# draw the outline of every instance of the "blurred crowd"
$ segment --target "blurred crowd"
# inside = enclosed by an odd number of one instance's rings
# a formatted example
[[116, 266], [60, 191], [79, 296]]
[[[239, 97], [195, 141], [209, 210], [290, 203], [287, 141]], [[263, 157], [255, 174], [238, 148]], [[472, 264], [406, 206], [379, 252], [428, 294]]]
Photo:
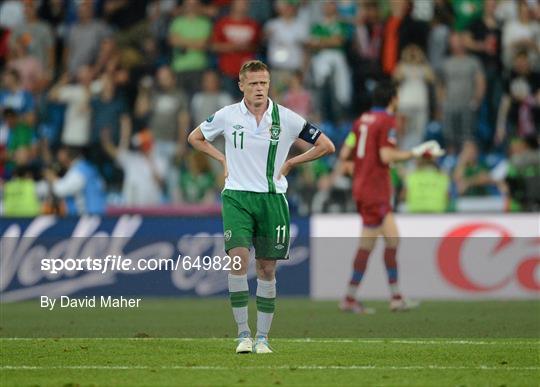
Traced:
[[[220, 165], [188, 147], [188, 132], [220, 108], [241, 98], [236, 79], [242, 62], [258, 57], [272, 69], [271, 98], [316, 123], [340, 147], [357, 116], [371, 107], [370, 94], [379, 81], [393, 78], [399, 86], [399, 145], [407, 149], [427, 139], [436, 139], [447, 151], [447, 156], [437, 162], [425, 160], [392, 168], [398, 208], [411, 212], [451, 212], [462, 197], [499, 197], [508, 211], [538, 210], [540, 201], [540, 3], [536, 0], [149, 0], [3, 0], [0, 5], [0, 61], [3, 69], [0, 96], [0, 181], [4, 216], [32, 216], [42, 213], [66, 214], [103, 213], [107, 207], [140, 207], [218, 203], [223, 180]], [[291, 209], [296, 213], [351, 210], [350, 180], [346, 177], [331, 185], [329, 178], [336, 156], [301, 166], [289, 176]], [[305, 150], [300, 143], [292, 152]]]

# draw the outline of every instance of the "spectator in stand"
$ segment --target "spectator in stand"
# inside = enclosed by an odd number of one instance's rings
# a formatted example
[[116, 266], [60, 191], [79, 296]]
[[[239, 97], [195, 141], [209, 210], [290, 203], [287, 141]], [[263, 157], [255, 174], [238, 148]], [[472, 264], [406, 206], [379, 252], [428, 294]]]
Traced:
[[386, 21], [383, 36], [383, 43], [381, 57], [382, 67], [385, 74], [391, 76], [394, 71], [400, 56], [401, 50], [410, 44], [417, 44], [423, 51], [427, 50], [429, 31], [429, 24], [423, 21], [417, 20], [412, 17], [413, 5], [411, 0], [390, 0], [391, 10], [391, 14]]
[[513, 59], [518, 52], [526, 51], [529, 54], [531, 62], [534, 66], [538, 65], [538, 61], [540, 49], [540, 23], [532, 18], [532, 11], [526, 0], [518, 0], [518, 19], [510, 21], [504, 25], [502, 35], [503, 61], [507, 69], [511, 68]]
[[81, 0], [78, 7], [78, 14], [79, 20], [70, 28], [66, 43], [64, 54], [64, 59], [67, 70], [71, 75], [75, 75], [81, 66], [93, 64], [99, 51], [101, 41], [111, 34], [110, 28], [102, 21], [94, 18], [94, 12], [93, 8], [94, 4], [93, 0]]
[[36, 183], [34, 182], [32, 171], [25, 166], [16, 168], [11, 179], [4, 184], [3, 191], [3, 212], [2, 216], [9, 217], [28, 217], [30, 218], [38, 216], [40, 212], [40, 205], [37, 193]]
[[157, 153], [153, 143], [153, 137], [150, 130], [145, 129], [134, 135], [132, 139], [132, 150], [129, 150], [129, 137], [123, 137], [118, 146], [114, 144], [107, 130], [101, 132], [101, 144], [106, 153], [120, 166], [124, 173], [122, 188], [122, 193], [123, 205], [131, 207], [159, 205], [162, 201], [162, 188], [164, 184], [166, 173], [166, 166], [163, 159]]
[[6, 133], [5, 151], [6, 149], [7, 162], [5, 166], [5, 173], [8, 178], [16, 167], [26, 167], [31, 165], [37, 156], [37, 139], [34, 129], [25, 121], [20, 119], [15, 110], [11, 108], [6, 108], [3, 113], [3, 126], [2, 130]]
[[135, 105], [135, 114], [139, 117], [147, 117], [149, 121], [149, 127], [155, 140], [156, 153], [163, 159], [166, 166], [167, 176], [166, 180], [167, 194], [170, 200], [179, 201], [178, 182], [178, 173], [173, 165], [183, 157], [187, 146], [187, 132], [190, 126], [190, 118], [188, 101], [184, 92], [177, 88], [175, 76], [169, 67], [163, 66], [158, 70], [156, 75], [158, 88], [152, 91], [152, 83], [142, 82]]
[[437, 77], [441, 77], [442, 71], [443, 63], [447, 56], [448, 42], [450, 34], [450, 26], [453, 22], [452, 9], [447, 0], [437, 0], [434, 9], [434, 15], [431, 23], [431, 27], [428, 36], [428, 43], [427, 54], [430, 63]]
[[415, 45], [408, 45], [402, 52], [401, 61], [399, 62], [393, 75], [395, 80], [399, 82], [399, 86], [398, 93], [399, 97], [398, 110], [403, 116], [405, 120], [404, 135], [400, 147], [406, 149], [410, 149], [423, 141], [424, 134], [429, 118], [429, 86], [434, 83], [435, 79], [434, 74], [421, 49]]
[[19, 74], [16, 70], [8, 69], [4, 71], [2, 78], [2, 88], [0, 91], [0, 109], [12, 108], [22, 120], [31, 126], [35, 125], [35, 102], [34, 98], [30, 92], [22, 87]]
[[10, 36], [10, 49], [14, 49], [17, 44], [21, 43], [26, 46], [29, 54], [39, 60], [43, 68], [47, 70], [49, 79], [51, 78], [55, 68], [54, 55], [54, 42], [52, 32], [48, 24], [38, 19], [37, 10], [39, 3], [33, 0], [23, 0], [25, 20], [24, 23], [14, 28]]
[[448, 209], [449, 201], [450, 177], [439, 169], [436, 163], [430, 159], [422, 158], [416, 162], [417, 168], [406, 176], [405, 181], [405, 192], [407, 212], [414, 213], [444, 213]]
[[60, 178], [52, 169], [46, 169], [44, 172], [45, 179], [49, 184], [50, 193], [59, 199], [63, 200], [65, 204], [65, 211], [68, 216], [93, 215], [101, 215], [105, 214], [106, 204], [105, 185], [96, 168], [85, 159], [79, 149], [72, 147], [62, 147], [58, 153], [58, 163], [68, 171]]
[[100, 80], [101, 92], [93, 97], [90, 102], [91, 110], [91, 120], [90, 161], [96, 165], [107, 183], [112, 184], [119, 182], [120, 178], [119, 174], [112, 165], [111, 161], [104, 152], [100, 145], [100, 135], [102, 131], [108, 131], [112, 137], [113, 142], [117, 147], [122, 137], [127, 138], [131, 137], [131, 120], [125, 99], [116, 89], [114, 81], [110, 75], [104, 74]]
[[513, 68], [508, 78], [504, 83], [504, 93], [499, 108], [497, 123], [496, 143], [500, 144], [511, 139], [516, 136], [524, 137], [530, 135], [539, 135], [540, 131], [540, 72], [532, 71], [528, 53], [524, 51], [518, 53], [515, 58]]
[[463, 144], [463, 148], [458, 158], [457, 164], [453, 174], [453, 180], [456, 185], [459, 196], [485, 196], [489, 195], [489, 186], [493, 185], [493, 181], [490, 175], [488, 167], [484, 163], [479, 160], [479, 153], [478, 148], [475, 142], [468, 140]]
[[226, 92], [221, 90], [220, 85], [220, 80], [218, 74], [212, 70], [208, 70], [203, 74], [202, 81], [202, 90], [193, 96], [191, 104], [191, 110], [193, 122], [197, 123], [201, 123], [214, 113], [223, 107], [233, 103], [232, 97]]
[[450, 37], [451, 56], [446, 59], [443, 66], [442, 83], [439, 89], [439, 99], [442, 103], [444, 115], [443, 122], [446, 149], [450, 153], [457, 154], [465, 140], [472, 139], [473, 131], [476, 127], [476, 112], [484, 96], [485, 88], [485, 81], [482, 66], [476, 58], [467, 54], [461, 34], [453, 32]]
[[[326, 107], [326, 112], [323, 111], [323, 119], [335, 121], [342, 116], [341, 112], [349, 106], [352, 92], [350, 69], [347, 62], [345, 52], [345, 47], [348, 36], [348, 28], [346, 24], [340, 21], [338, 17], [336, 1], [330, 0], [322, 3], [323, 20], [312, 27], [311, 34], [308, 45], [312, 52], [311, 62], [315, 86], [322, 95], [326, 85], [330, 86], [332, 93], [333, 100], [325, 101], [321, 97], [321, 111]], [[324, 102], [330, 102], [329, 106]], [[335, 106], [334, 101], [339, 105]]]
[[[227, 92], [220, 89], [220, 80], [218, 74], [212, 70], [208, 70], [203, 74], [202, 87], [202, 91], [195, 94], [192, 99], [191, 105], [192, 121], [196, 124], [204, 122], [209, 117], [224, 106], [229, 105], [233, 103], [233, 99]], [[221, 180], [222, 174], [222, 164], [213, 159], [209, 160], [216, 177]], [[221, 151], [224, 152], [225, 144], [223, 137], [218, 137], [212, 144]]]
[[86, 65], [79, 68], [76, 75], [75, 83], [69, 83], [72, 77], [68, 74], [64, 74], [49, 92], [49, 99], [53, 101], [66, 104], [66, 109], [64, 123], [61, 138], [62, 144], [74, 147], [79, 147], [88, 146], [90, 139], [90, 133], [91, 111], [90, 104], [92, 83], [92, 71], [90, 67]]
[[353, 100], [356, 106], [352, 106], [357, 116], [369, 109], [371, 102], [371, 98], [370, 94], [375, 86], [376, 82], [382, 78], [382, 70], [380, 60], [382, 42], [384, 25], [381, 19], [379, 7], [379, 2], [372, 0], [363, 2], [361, 10], [358, 14], [354, 31], [353, 44], [352, 74], [353, 78]]
[[48, 24], [51, 28], [53, 39], [53, 60], [56, 65], [57, 63], [52, 79], [56, 79], [56, 76], [60, 74], [63, 61], [64, 44], [66, 36], [66, 31], [68, 27], [75, 15], [75, 7], [74, 0], [41, 0], [38, 11], [39, 18]]
[[22, 88], [29, 91], [34, 94], [41, 90], [47, 82], [45, 70], [39, 60], [29, 54], [28, 46], [24, 44], [24, 40], [21, 36], [14, 44], [7, 67], [16, 70], [20, 77]]
[[211, 204], [216, 202], [217, 195], [215, 174], [212, 169], [207, 155], [201, 152], [195, 151], [190, 151], [187, 156], [185, 164], [183, 166], [180, 175], [180, 189], [182, 202], [187, 203], [200, 203]]
[[304, 87], [303, 82], [303, 73], [300, 71], [295, 71], [289, 81], [289, 88], [285, 93], [282, 100], [282, 105], [311, 121], [315, 121], [313, 116], [314, 114], [312, 96]]
[[540, 152], [538, 143], [538, 139], [534, 136], [530, 136], [525, 138], [517, 138], [512, 141], [510, 145], [510, 157], [504, 171], [504, 183], [506, 187], [506, 191], [510, 195], [511, 201], [510, 209], [516, 211], [538, 211], [540, 208]]
[[243, 63], [249, 60], [254, 59], [261, 39], [261, 29], [259, 24], [248, 16], [249, 4], [248, 0], [232, 0], [229, 13], [216, 21], [214, 28], [212, 38], [212, 49], [217, 53], [218, 59], [218, 67], [223, 77], [224, 85], [227, 92], [232, 95], [235, 100], [242, 98], [242, 94], [239, 89], [238, 84], [238, 73]]
[[501, 30], [495, 16], [495, 12], [497, 4], [497, 0], [486, 0], [484, 4], [483, 16], [472, 22], [464, 34], [464, 41], [466, 48], [480, 60], [484, 68], [486, 80], [486, 91], [485, 96], [480, 113], [479, 124], [479, 129], [485, 128], [481, 133], [481, 138], [485, 148], [489, 148], [495, 130], [497, 110], [502, 93], [502, 85], [500, 76], [502, 68], [500, 59], [501, 51]]
[[264, 35], [268, 43], [267, 54], [268, 62], [271, 68], [272, 73], [271, 92], [272, 98], [279, 102], [291, 78], [296, 71], [302, 70], [305, 66], [305, 45], [309, 36], [309, 30], [307, 25], [297, 17], [297, 11], [298, 1], [290, 0], [277, 0], [276, 7], [279, 17], [269, 20], [264, 26]]
[[184, 0], [182, 7], [182, 14], [173, 20], [169, 29], [169, 42], [173, 50], [172, 62], [171, 66], [177, 76], [177, 80], [186, 93], [190, 96], [200, 89], [202, 74], [209, 64], [206, 52], [211, 34], [212, 30], [212, 26], [210, 20], [202, 14], [200, 0]]

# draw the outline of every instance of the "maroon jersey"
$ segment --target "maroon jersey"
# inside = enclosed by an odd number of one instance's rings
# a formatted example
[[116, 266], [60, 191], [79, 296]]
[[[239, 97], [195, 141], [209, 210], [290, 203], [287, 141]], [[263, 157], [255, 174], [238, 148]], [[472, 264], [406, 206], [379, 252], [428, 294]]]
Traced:
[[380, 149], [384, 147], [395, 147], [396, 143], [396, 121], [394, 116], [389, 114], [384, 109], [374, 109], [361, 115], [354, 125], [347, 141], [348, 146], [354, 146], [353, 151], [354, 156], [353, 197], [358, 201], [365, 203], [389, 203], [392, 195], [392, 190], [388, 165], [383, 163], [379, 154]]

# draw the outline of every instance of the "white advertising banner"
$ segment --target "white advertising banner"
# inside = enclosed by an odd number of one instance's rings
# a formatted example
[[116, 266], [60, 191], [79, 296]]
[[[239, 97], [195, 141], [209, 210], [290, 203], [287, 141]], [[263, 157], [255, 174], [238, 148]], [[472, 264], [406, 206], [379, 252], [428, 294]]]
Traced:
[[[415, 299], [531, 299], [540, 297], [540, 214], [530, 214], [465, 215], [459, 214], [437, 215], [396, 215], [397, 224], [402, 237], [397, 255], [400, 288], [405, 296]], [[314, 215], [311, 221], [311, 233], [310, 294], [313, 299], [342, 299], [351, 274], [352, 264], [358, 245], [362, 225], [360, 217], [354, 214]], [[379, 240], [371, 255], [359, 291], [359, 296], [364, 299], [382, 299], [390, 297], [383, 260], [384, 248], [383, 238]]]

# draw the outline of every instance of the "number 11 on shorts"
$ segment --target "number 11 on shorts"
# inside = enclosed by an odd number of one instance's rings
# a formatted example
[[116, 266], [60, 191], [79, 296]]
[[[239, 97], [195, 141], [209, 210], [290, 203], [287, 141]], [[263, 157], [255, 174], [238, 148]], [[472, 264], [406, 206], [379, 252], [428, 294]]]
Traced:
[[281, 225], [283, 226], [278, 226], [276, 227], [277, 235], [277, 242], [275, 243], [285, 243], [286, 237], [286, 225]]

